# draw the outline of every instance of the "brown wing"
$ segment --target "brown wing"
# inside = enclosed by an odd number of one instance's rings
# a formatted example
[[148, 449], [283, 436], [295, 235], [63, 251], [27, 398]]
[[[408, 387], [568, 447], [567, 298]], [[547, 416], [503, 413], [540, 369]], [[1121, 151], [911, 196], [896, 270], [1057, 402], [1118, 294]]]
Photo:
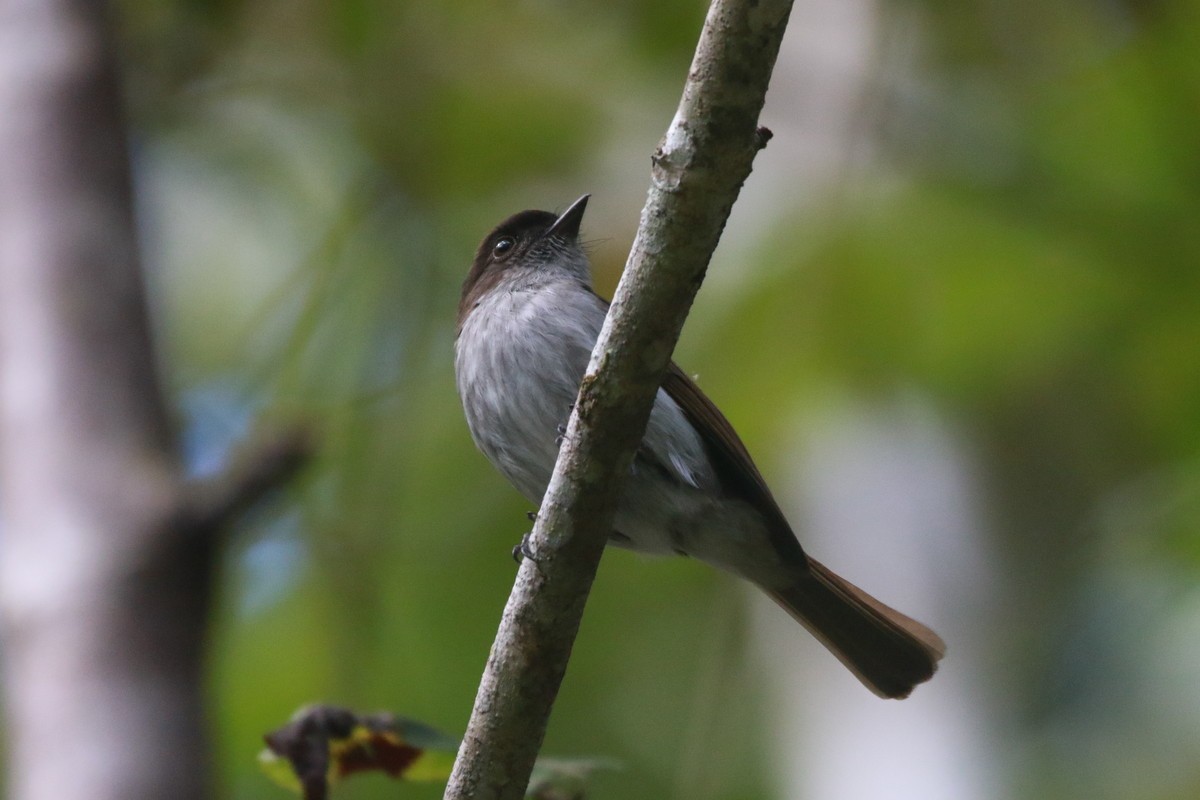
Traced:
[[881, 697], [902, 698], [933, 675], [946, 650], [944, 642], [928, 627], [889, 607], [805, 555], [745, 447], [728, 421], [688, 376], [672, 362], [662, 387], [681, 408], [704, 439], [724, 489], [756, 507], [767, 519], [772, 540], [778, 552], [792, 562], [807, 567], [795, 573], [793, 584], [783, 587], [764, 587], [765, 591], [830, 649], [866, 686]]
[[790, 561], [802, 564], [807, 562], [807, 558], [747, 450], [730, 423], [716, 406], [687, 374], [672, 361], [661, 387], [679, 406], [700, 434], [707, 447], [723, 488], [730, 493], [757, 508], [767, 520], [772, 539], [778, 552]]

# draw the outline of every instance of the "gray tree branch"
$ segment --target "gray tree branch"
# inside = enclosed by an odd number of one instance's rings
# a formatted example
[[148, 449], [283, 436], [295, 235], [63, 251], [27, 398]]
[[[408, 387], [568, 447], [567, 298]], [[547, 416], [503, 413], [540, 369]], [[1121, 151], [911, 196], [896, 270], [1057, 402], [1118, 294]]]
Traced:
[[138, 260], [119, 86], [104, 3], [87, 0], [9, 0], [0, 4], [0, 507], [3, 511], [3, 558], [0, 562], [0, 633], [3, 637], [7, 797], [16, 800], [197, 800], [207, 794], [210, 762], [203, 705], [203, 654], [217, 538], [207, 534], [295, 469], [296, 448], [269, 448], [255, 463], [196, 493], [185, 481], [157, 374]]
[[558, 691], [611, 524], [617, 497], [684, 321], [741, 186], [750, 172], [753, 158], [770, 134], [756, 125], [792, 4], [790, 0], [713, 0], [676, 114], [652, 160], [652, 183], [630, 257], [580, 391], [563, 446], [531, 538], [537, 560], [523, 563], [510, 597], [479, 688], [472, 716], [444, 797], [450, 800], [505, 800], [522, 797]]

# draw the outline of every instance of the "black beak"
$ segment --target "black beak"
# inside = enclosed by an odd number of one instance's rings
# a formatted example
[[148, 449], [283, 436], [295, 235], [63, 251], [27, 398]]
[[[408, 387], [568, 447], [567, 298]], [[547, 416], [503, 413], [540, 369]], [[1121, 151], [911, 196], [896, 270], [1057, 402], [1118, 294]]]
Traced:
[[578, 237], [580, 226], [590, 195], [586, 194], [578, 199], [565, 211], [560, 215], [545, 233], [544, 237], [557, 236], [573, 241]]

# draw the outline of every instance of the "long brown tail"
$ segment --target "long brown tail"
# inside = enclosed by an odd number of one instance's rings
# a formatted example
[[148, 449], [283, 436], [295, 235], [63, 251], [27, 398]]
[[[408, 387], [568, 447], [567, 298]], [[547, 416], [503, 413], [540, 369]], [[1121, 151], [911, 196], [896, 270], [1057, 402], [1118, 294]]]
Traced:
[[810, 558], [808, 568], [794, 584], [781, 590], [767, 590], [768, 594], [816, 637], [875, 694], [885, 698], [903, 698], [908, 696], [915, 686], [931, 678], [945, 651], [945, 644], [932, 630], [875, 599]]

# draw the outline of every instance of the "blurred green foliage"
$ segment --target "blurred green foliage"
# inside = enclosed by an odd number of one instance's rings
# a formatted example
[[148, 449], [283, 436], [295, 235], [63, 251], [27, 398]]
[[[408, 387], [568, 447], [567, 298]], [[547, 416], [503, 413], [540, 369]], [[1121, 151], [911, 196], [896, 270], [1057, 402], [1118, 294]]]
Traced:
[[[470, 446], [450, 374], [458, 284], [480, 236], [499, 219], [522, 207], [559, 207], [599, 184], [621, 214], [588, 218], [600, 285], [611, 286], [633, 230], [653, 145], [671, 117], [705, 10], [701, 2], [317, 2], [123, 1], [118, 6], [146, 246], [166, 361], [188, 435], [216, 457], [256, 414], [309, 418], [321, 439], [320, 457], [281, 506], [267, 511], [231, 545], [213, 632], [212, 686], [223, 797], [272, 797], [253, 764], [262, 734], [304, 701], [394, 710], [457, 734], [463, 727], [514, 570], [508, 556], [530, 511]], [[979, 691], [1003, 693], [998, 753], [1025, 752], [1009, 780], [1018, 796], [1180, 799], [1200, 792], [1200, 760], [1146, 754], [1163, 722], [1135, 698], [1157, 672], [1138, 673], [1129, 715], [1108, 719], [1105, 676], [1139, 645], [1120, 631], [1182, 624], [1200, 561], [1200, 59], [1200, 7], [1190, 2], [910, 3], [869, 6], [876, 51], [886, 53], [894, 31], [917, 30], [918, 47], [900, 69], [881, 56], [868, 71], [857, 117], [879, 151], [846, 179], [770, 199], [781, 220], [738, 253], [718, 252], [713, 275], [735, 273], [739, 291], [702, 294], [697, 313], [710, 316], [681, 349], [771, 475], [796, 414], [818, 423], [823, 398], [849, 396], [880, 406], [914, 388], [951, 421], [976, 461], [1006, 597], [996, 658]], [[772, 796], [762, 679], [747, 650], [742, 597], [721, 578], [685, 561], [647, 562], [623, 553], [607, 556], [546, 743], [548, 754], [610, 758], [624, 767], [596, 776], [596, 797], [758, 798]], [[1122, 594], [1099, 590], [1130, 566], [1165, 593], [1120, 627]], [[339, 793], [341, 798], [440, 797], [439, 789], [366, 780]], [[1092, 619], [1113, 637], [1093, 660], [1090, 639], [1062, 635]], [[1111, 775], [1137, 766], [1159, 775], [1129, 795]], [[772, 94], [767, 112], [787, 119], [791, 95]], [[1199, 713], [1167, 731], [1200, 731]], [[810, 24], [800, 2], [792, 27]]]

